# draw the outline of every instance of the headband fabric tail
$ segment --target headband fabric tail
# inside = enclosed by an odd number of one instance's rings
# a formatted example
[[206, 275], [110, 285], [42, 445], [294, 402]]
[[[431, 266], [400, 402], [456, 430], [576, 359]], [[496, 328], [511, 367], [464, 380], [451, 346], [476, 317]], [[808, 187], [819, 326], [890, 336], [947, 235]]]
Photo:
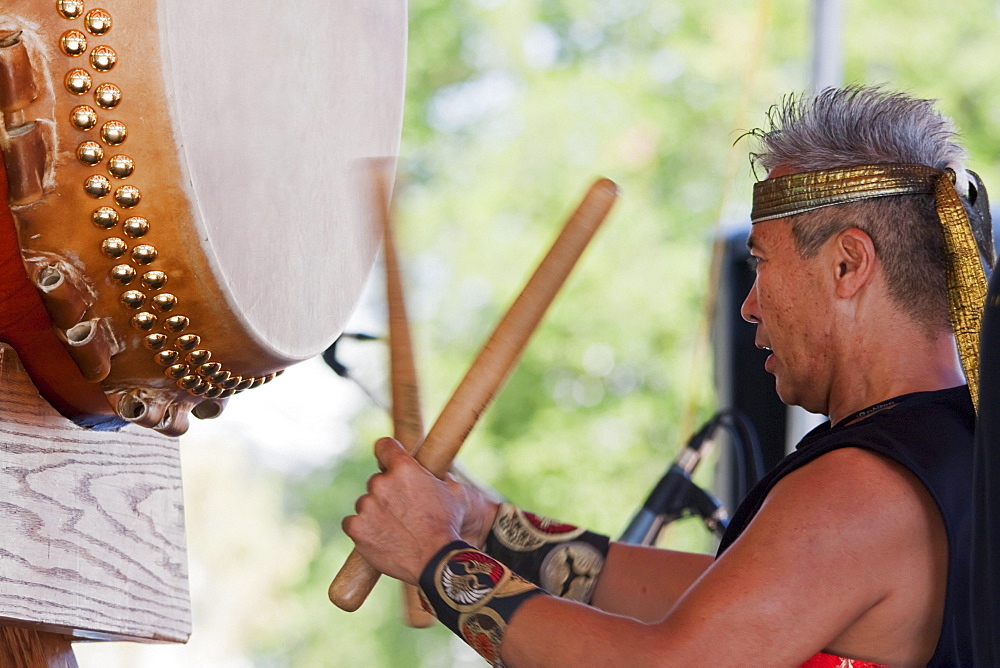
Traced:
[[947, 277], [947, 285], [952, 321], [960, 357], [974, 405], [978, 408], [980, 330], [987, 286], [986, 276], [970, 224], [948, 170], [939, 178], [935, 188], [936, 206], [944, 234], [945, 246], [949, 257]]

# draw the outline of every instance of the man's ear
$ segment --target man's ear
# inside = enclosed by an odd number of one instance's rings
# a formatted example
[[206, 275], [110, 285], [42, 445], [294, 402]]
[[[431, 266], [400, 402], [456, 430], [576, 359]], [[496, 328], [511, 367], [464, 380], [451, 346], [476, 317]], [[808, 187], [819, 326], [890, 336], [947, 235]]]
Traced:
[[874, 279], [876, 266], [876, 257], [874, 245], [869, 235], [858, 228], [849, 228], [842, 231], [835, 237], [831, 255], [837, 297], [848, 298], [853, 296]]

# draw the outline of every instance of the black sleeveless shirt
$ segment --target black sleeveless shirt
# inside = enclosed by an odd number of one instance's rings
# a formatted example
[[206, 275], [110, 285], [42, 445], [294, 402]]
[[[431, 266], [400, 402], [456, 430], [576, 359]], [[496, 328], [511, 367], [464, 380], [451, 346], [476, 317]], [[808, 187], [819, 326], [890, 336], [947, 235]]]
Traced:
[[786, 457], [753, 488], [734, 514], [718, 551], [719, 555], [740, 536], [759, 510], [766, 496], [780, 479], [824, 454], [840, 448], [855, 447], [872, 451], [892, 459], [909, 470], [924, 484], [941, 513], [948, 538], [948, 572], [942, 631], [930, 666], [972, 666], [972, 644], [969, 614], [970, 600], [973, 440], [975, 416], [967, 386], [944, 390], [907, 394], [860, 411], [832, 426], [827, 422], [808, 433], [796, 447], [795, 451]]

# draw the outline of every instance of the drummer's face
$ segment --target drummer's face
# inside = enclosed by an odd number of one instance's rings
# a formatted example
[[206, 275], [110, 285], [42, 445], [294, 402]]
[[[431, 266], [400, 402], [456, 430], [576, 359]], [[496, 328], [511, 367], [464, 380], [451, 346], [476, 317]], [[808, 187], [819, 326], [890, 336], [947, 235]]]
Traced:
[[755, 340], [757, 347], [772, 351], [765, 361], [765, 369], [775, 376], [777, 393], [784, 403], [800, 405], [817, 413], [825, 410], [831, 354], [828, 300], [829, 288], [822, 279], [822, 251], [815, 257], [803, 258], [796, 249], [789, 219], [783, 218], [754, 224], [747, 242], [756, 268], [756, 279], [741, 309], [742, 316], [748, 321], [757, 325]]

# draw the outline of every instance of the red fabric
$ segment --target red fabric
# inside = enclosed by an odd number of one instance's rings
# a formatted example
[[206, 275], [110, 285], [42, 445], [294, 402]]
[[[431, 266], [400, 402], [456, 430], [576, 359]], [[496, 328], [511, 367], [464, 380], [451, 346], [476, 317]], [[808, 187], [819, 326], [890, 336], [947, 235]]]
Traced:
[[802, 664], [801, 668], [888, 668], [882, 664], [865, 661], [845, 658], [834, 655], [823, 653], [818, 653]]

